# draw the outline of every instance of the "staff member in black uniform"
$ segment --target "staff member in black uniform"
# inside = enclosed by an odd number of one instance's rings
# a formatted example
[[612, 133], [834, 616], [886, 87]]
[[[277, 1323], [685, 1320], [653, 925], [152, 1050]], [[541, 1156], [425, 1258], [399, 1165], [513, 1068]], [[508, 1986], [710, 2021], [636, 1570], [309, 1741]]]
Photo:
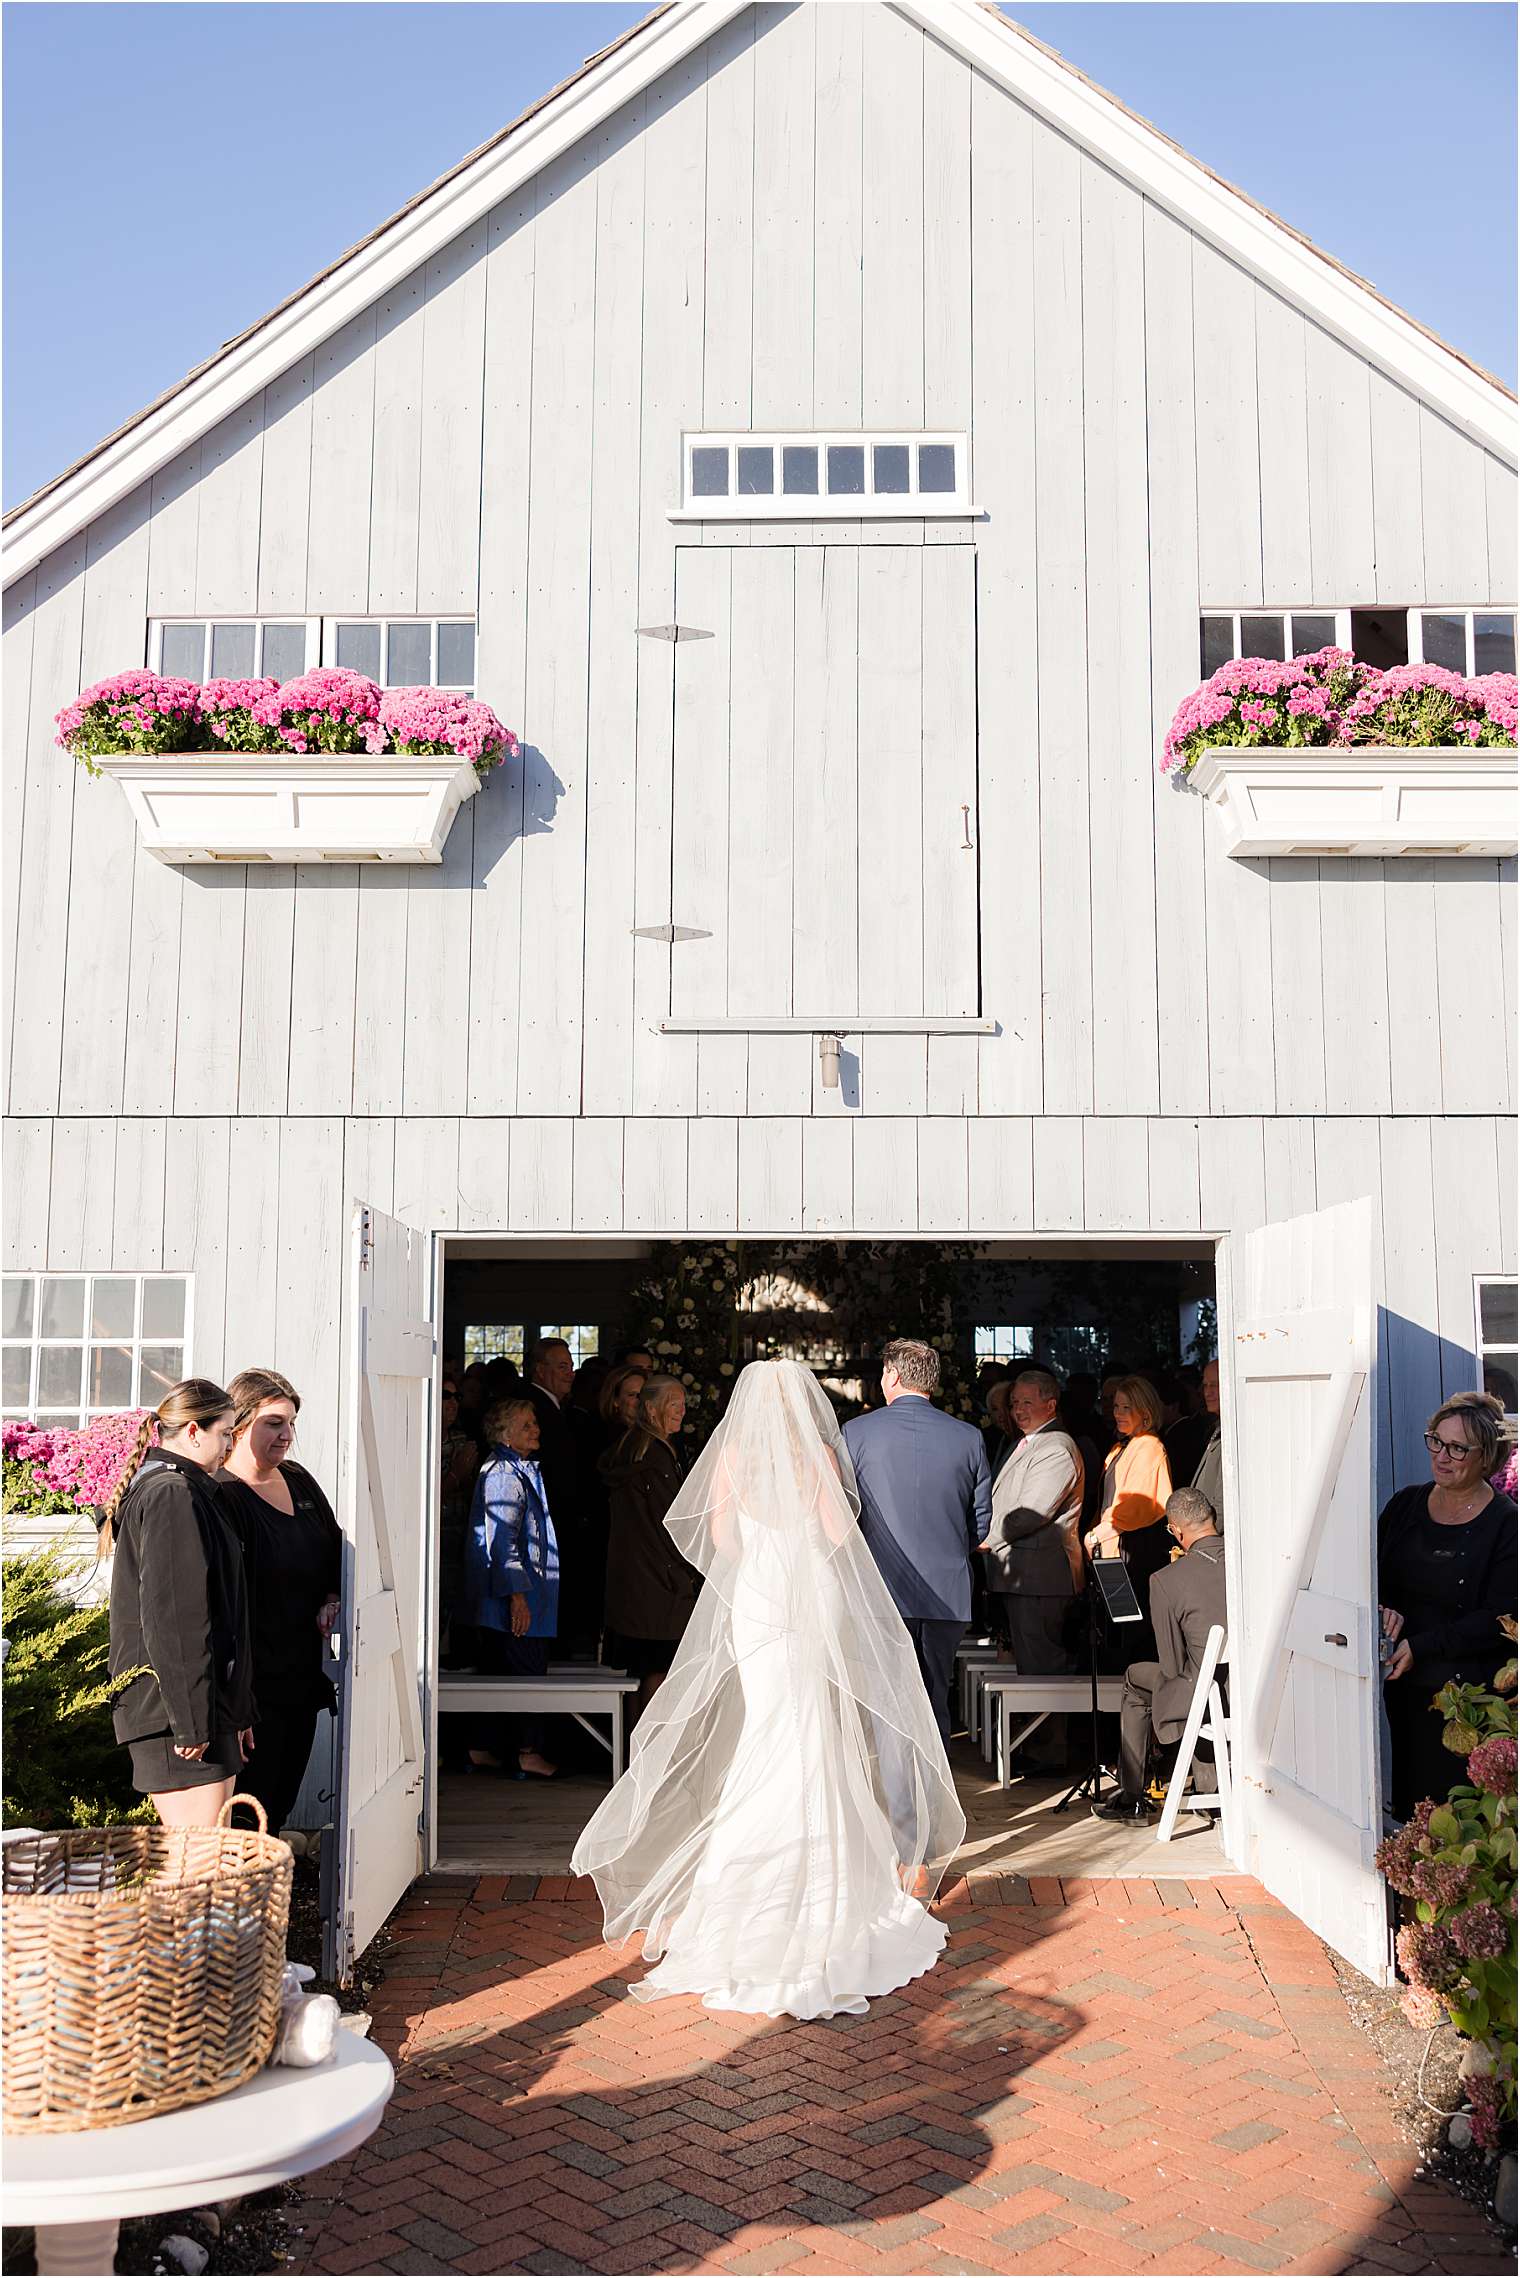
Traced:
[[275, 1833], [286, 1824], [306, 1770], [319, 1714], [335, 1707], [335, 1692], [324, 1666], [325, 1641], [338, 1615], [343, 1539], [332, 1509], [316, 1480], [290, 1457], [301, 1399], [287, 1379], [272, 1370], [250, 1369], [234, 1377], [227, 1390], [234, 1405], [234, 1441], [219, 1483], [241, 1543], [247, 1580], [257, 1710], [252, 1756], [238, 1776], [238, 1791], [258, 1797]]
[[226, 1390], [204, 1379], [176, 1384], [153, 1415], [145, 1418], [130, 1462], [103, 1517], [101, 1552], [114, 1548], [110, 1601], [110, 1673], [115, 1680], [133, 1675], [112, 1706], [115, 1736], [130, 1749], [134, 1785], [150, 1797], [165, 1827], [212, 1827], [245, 1761], [255, 1717], [247, 1602], [239, 1541], [213, 1477], [232, 1447], [234, 1404]]
[[1395, 1817], [1406, 1821], [1420, 1799], [1443, 1802], [1463, 1776], [1462, 1760], [1443, 1747], [1444, 1719], [1432, 1699], [1449, 1681], [1487, 1686], [1514, 1649], [1498, 1627], [1499, 1617], [1516, 1613], [1516, 1505], [1490, 1482], [1506, 1455], [1503, 1405], [1489, 1393], [1468, 1390], [1448, 1399], [1431, 1418], [1425, 1433], [1434, 1483], [1400, 1489], [1384, 1507], [1378, 1526], [1378, 1591], [1385, 1646], [1384, 1693], [1392, 1743], [1391, 1802]]

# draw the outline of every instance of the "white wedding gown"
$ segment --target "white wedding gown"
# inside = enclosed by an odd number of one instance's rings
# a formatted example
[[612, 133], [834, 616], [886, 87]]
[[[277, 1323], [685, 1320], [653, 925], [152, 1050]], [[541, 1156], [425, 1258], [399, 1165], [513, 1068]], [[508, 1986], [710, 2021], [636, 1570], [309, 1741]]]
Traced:
[[746, 1369], [725, 1424], [688, 1479], [666, 1524], [686, 1555], [704, 1566], [707, 1582], [671, 1672], [636, 1730], [630, 1767], [581, 1836], [573, 1866], [597, 1878], [611, 1940], [642, 1931], [653, 1970], [630, 1990], [641, 2001], [686, 1993], [711, 2008], [804, 2019], [855, 2013], [933, 1967], [947, 1931], [903, 1882], [933, 1890], [965, 1827], [906, 1631], [857, 1529], [853, 1478], [822, 1389], [797, 1363], [768, 1363]]

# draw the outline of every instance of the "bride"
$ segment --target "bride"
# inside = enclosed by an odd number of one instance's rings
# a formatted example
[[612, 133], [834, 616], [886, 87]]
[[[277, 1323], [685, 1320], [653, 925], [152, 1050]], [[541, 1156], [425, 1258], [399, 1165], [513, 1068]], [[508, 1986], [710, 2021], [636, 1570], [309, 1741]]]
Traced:
[[571, 1865], [597, 1882], [609, 1943], [643, 1932], [645, 1957], [657, 1964], [631, 1991], [642, 2000], [694, 1993], [710, 2008], [803, 2019], [864, 2012], [868, 2002], [932, 1968], [946, 1936], [926, 1906], [964, 1835], [965, 1822], [908, 1635], [860, 1532], [853, 1473], [832, 1408], [812, 1372], [792, 1361], [746, 1366], [726, 1416], [681, 1488], [664, 1524], [684, 1557], [704, 1573], [705, 1584], [669, 1674], [637, 1725], [629, 1766], [580, 1837]]

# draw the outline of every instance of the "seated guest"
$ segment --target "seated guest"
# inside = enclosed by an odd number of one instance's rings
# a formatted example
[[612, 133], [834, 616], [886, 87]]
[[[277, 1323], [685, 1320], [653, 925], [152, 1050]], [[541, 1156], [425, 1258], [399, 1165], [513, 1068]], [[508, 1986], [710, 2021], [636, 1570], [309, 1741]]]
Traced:
[[[1163, 1744], [1177, 1741], [1183, 1733], [1211, 1627], [1227, 1625], [1224, 1547], [1207, 1500], [1193, 1489], [1177, 1489], [1168, 1498], [1165, 1515], [1166, 1532], [1180, 1545], [1181, 1555], [1153, 1575], [1149, 1590], [1151, 1622], [1156, 1640], [1156, 1658], [1129, 1665], [1121, 1705], [1120, 1790], [1092, 1806], [1095, 1817], [1143, 1822], [1153, 1814], [1148, 1794], [1147, 1758], [1152, 1735]], [[1216, 1776], [1211, 1764], [1194, 1762], [1194, 1786], [1212, 1793]]]
[[[980, 1547], [986, 1558], [989, 1589], [999, 1594], [1016, 1672], [1028, 1675], [1068, 1673], [1076, 1666], [1067, 1636], [1072, 1601], [1084, 1579], [1078, 1530], [1083, 1497], [1083, 1463], [1075, 1444], [1059, 1423], [1057, 1380], [1047, 1371], [1036, 1369], [1023, 1371], [1011, 1386], [1011, 1415], [1022, 1436], [993, 1481], [991, 1530]], [[1046, 1741], [1046, 1760], [1052, 1767], [1064, 1760], [1064, 1736], [1047, 1725], [1037, 1737]], [[1030, 1751], [1031, 1767], [1040, 1764], [1041, 1753]]]
[[1505, 1458], [1504, 1410], [1495, 1396], [1475, 1390], [1456, 1394], [1435, 1412], [1425, 1432], [1434, 1481], [1401, 1489], [1385, 1505], [1378, 1524], [1378, 1588], [1382, 1632], [1391, 1647], [1382, 1672], [1392, 1748], [1391, 1804], [1396, 1818], [1407, 1819], [1423, 1798], [1442, 1803], [1462, 1776], [1460, 1760], [1444, 1748], [1444, 1718], [1432, 1699], [1451, 1681], [1487, 1687], [1514, 1649], [1497, 1624], [1516, 1607], [1516, 1505], [1491, 1482]]
[[[492, 1407], [484, 1421], [493, 1451], [476, 1484], [466, 1554], [466, 1613], [474, 1628], [477, 1665], [485, 1675], [543, 1675], [558, 1625], [559, 1559], [553, 1520], [537, 1458], [540, 1432], [532, 1401], [523, 1394]], [[542, 1718], [492, 1719], [492, 1735], [504, 1767], [511, 1762], [509, 1736], [513, 1721], [517, 1724], [516, 1764], [521, 1773], [552, 1778], [557, 1769], [541, 1750]]]
[[[1097, 1526], [1085, 1538], [1093, 1557], [1122, 1556], [1141, 1608], [1147, 1607], [1149, 1578], [1168, 1561], [1169, 1541], [1164, 1514], [1173, 1483], [1160, 1433], [1161, 1402], [1147, 1379], [1131, 1375], [1118, 1380], [1113, 1389], [1113, 1416], [1119, 1439], [1107, 1458]], [[1153, 1653], [1156, 1644], [1147, 1624], [1142, 1634], [1125, 1639], [1126, 1643], [1148, 1642]]]
[[334, 1512], [316, 1479], [290, 1457], [301, 1400], [288, 1379], [272, 1370], [249, 1369], [231, 1378], [227, 1394], [235, 1403], [233, 1444], [217, 1483], [243, 1549], [257, 1709], [249, 1758], [238, 1774], [237, 1792], [255, 1795], [265, 1808], [271, 1834], [286, 1826], [302, 1784], [321, 1712], [336, 1711], [336, 1692], [328, 1670], [326, 1643], [339, 1611], [343, 1540]]
[[643, 1387], [636, 1422], [602, 1460], [601, 1471], [609, 1490], [610, 1520], [606, 1580], [605, 1661], [640, 1679], [634, 1714], [641, 1713], [667, 1674], [700, 1592], [702, 1576], [684, 1560], [662, 1523], [679, 1490], [684, 1470], [674, 1444], [684, 1422], [686, 1395], [678, 1378], [651, 1374]]
[[1222, 1470], [1222, 1431], [1220, 1413], [1220, 1368], [1217, 1360], [1210, 1360], [1203, 1369], [1201, 1388], [1205, 1414], [1210, 1422], [1210, 1434], [1203, 1446], [1189, 1483], [1206, 1496], [1213, 1508], [1220, 1531], [1224, 1532], [1225, 1510]]

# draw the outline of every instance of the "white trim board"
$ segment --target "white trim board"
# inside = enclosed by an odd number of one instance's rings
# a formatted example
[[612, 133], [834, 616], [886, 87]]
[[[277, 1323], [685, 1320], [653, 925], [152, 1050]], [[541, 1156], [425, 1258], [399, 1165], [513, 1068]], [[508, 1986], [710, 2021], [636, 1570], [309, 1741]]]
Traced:
[[[9, 517], [2, 549], [6, 584], [31, 569], [355, 317], [716, 33], [741, 10], [745, 0], [672, 0], [670, 4], [471, 162], [460, 167], [110, 443]], [[1165, 210], [1283, 296], [1510, 466], [1517, 464], [1516, 406], [1506, 390], [1202, 165], [980, 0], [890, 0], [890, 4]]]

